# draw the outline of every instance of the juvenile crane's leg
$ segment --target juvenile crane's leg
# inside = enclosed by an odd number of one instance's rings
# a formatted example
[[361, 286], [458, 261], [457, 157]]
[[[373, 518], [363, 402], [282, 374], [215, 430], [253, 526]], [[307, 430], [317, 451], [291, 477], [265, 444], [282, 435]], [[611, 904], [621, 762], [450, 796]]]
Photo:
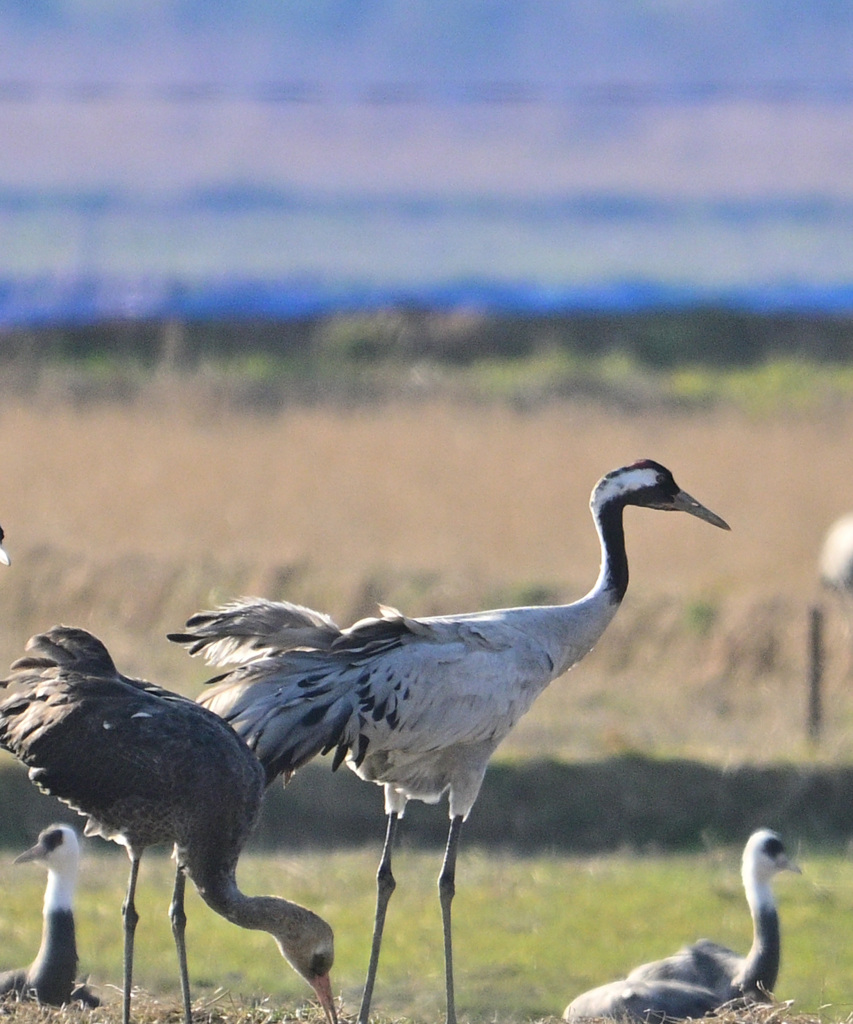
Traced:
[[385, 840], [381, 857], [377, 872], [377, 900], [371, 952], [361, 1007], [358, 1016], [358, 1024], [368, 1024], [368, 1019], [376, 973], [377, 971], [387, 906], [396, 885], [391, 868], [392, 846], [399, 815], [395, 812], [389, 812], [387, 819], [387, 826]]
[[185, 937], [186, 917], [184, 907], [185, 884], [186, 880], [183, 868], [179, 866], [176, 873], [173, 895], [169, 910], [169, 915], [177, 951], [185, 1018], [186, 1024], [191, 1024], [192, 1017]]
[[134, 940], [135, 929], [138, 921], [138, 914], [136, 910], [134, 898], [139, 866], [140, 857], [129, 850], [131, 866], [127, 892], [122, 908], [122, 913], [124, 924], [124, 968], [123, 991], [123, 1005], [122, 1018], [123, 1024], [130, 1024], [130, 1012]]
[[456, 1024], [455, 999], [454, 991], [452, 945], [451, 914], [451, 905], [455, 892], [455, 870], [458, 844], [463, 818], [458, 815], [451, 819], [446, 849], [438, 884], [443, 926], [446, 976], [447, 1024]]

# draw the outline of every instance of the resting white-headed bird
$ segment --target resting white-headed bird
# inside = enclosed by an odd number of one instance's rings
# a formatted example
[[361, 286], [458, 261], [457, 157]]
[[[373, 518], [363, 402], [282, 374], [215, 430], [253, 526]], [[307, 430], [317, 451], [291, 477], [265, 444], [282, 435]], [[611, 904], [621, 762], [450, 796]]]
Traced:
[[3, 972], [0, 976], [0, 995], [15, 993], [21, 999], [35, 998], [41, 1003], [58, 1006], [79, 1000], [88, 1007], [97, 1007], [101, 1001], [84, 986], [77, 986], [75, 982], [78, 961], [73, 906], [79, 861], [79, 845], [76, 833], [69, 825], [51, 825], [41, 832], [35, 845], [16, 858], [15, 864], [38, 861], [47, 868], [48, 880], [44, 898], [42, 940], [36, 957], [30, 967]]
[[609, 1018], [656, 1022], [703, 1016], [734, 1000], [766, 1001], [775, 987], [779, 971], [781, 950], [779, 920], [771, 883], [777, 873], [784, 870], [800, 872], [799, 867], [789, 859], [778, 833], [762, 828], [751, 835], [744, 849], [742, 861], [742, 878], [753, 923], [753, 943], [746, 957], [705, 938], [671, 956], [637, 967], [624, 979], [600, 986], [576, 997], [564, 1011], [563, 1018], [571, 1021], [586, 1018]]
[[679, 488], [668, 469], [653, 461], [644, 460], [606, 474], [592, 491], [591, 510], [601, 547], [601, 570], [588, 595], [571, 605], [515, 608], [414, 619], [389, 608], [342, 631], [323, 614], [291, 604], [249, 598], [191, 617], [184, 632], [169, 637], [215, 664], [242, 663], [199, 700], [228, 721], [254, 750], [271, 780], [280, 773], [287, 777], [317, 754], [336, 749], [334, 768], [344, 761], [363, 779], [384, 785], [388, 829], [377, 875], [378, 894], [372, 948], [359, 1022], [367, 1024], [387, 905], [395, 884], [390, 865], [395, 828], [409, 798], [435, 803], [447, 791], [451, 824], [438, 884], [444, 933], [448, 1024], [455, 1024], [450, 908], [455, 888], [455, 867], [459, 832], [477, 797], [491, 753], [549, 683], [583, 658], [592, 648], [616, 612], [629, 584], [622, 515], [626, 504], [687, 513], [727, 530], [726, 523]]

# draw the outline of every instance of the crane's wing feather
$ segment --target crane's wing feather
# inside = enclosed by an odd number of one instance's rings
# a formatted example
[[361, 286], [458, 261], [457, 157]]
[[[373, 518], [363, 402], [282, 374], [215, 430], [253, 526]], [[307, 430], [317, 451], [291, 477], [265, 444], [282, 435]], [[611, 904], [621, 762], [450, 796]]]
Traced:
[[631, 971], [626, 980], [633, 982], [677, 981], [686, 984], [699, 985], [712, 989], [718, 995], [720, 1002], [727, 1001], [731, 992], [732, 982], [742, 963], [742, 957], [726, 947], [707, 939], [703, 939], [683, 948], [671, 956], [639, 966]]
[[600, 986], [582, 994], [570, 1003], [563, 1016], [566, 1020], [576, 1020], [594, 1018], [639, 1021], [656, 1024], [689, 1018], [699, 1019], [724, 1004], [711, 988], [675, 980], [666, 980], [632, 983], [629, 978]]
[[246, 663], [273, 654], [301, 648], [326, 650], [342, 633], [330, 617], [303, 606], [286, 602], [276, 602], [254, 597], [242, 597], [213, 610], [196, 613], [186, 621], [186, 632], [168, 634], [168, 639], [185, 647], [192, 656], [202, 655], [209, 664], [221, 665]]

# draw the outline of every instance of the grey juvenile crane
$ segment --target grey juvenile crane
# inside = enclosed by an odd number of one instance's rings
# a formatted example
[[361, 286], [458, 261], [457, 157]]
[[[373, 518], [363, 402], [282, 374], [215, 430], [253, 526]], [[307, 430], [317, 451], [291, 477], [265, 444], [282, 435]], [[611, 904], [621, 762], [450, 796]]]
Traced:
[[377, 876], [377, 904], [372, 947], [359, 1022], [367, 1024], [387, 905], [395, 884], [391, 870], [391, 850], [397, 823], [409, 798], [435, 803], [448, 790], [450, 827], [439, 883], [444, 935], [448, 1024], [455, 1024], [451, 931], [451, 904], [455, 888], [455, 867], [460, 830], [477, 797], [491, 753], [549, 683], [587, 655], [617, 611], [629, 581], [623, 529], [625, 505], [683, 511], [727, 530], [727, 524], [680, 489], [667, 468], [647, 459], [607, 474], [592, 491], [591, 510], [600, 541], [602, 560], [598, 578], [590, 593], [572, 605], [516, 608], [414, 619], [389, 608], [342, 631], [326, 616], [295, 605], [247, 599], [190, 618], [186, 632], [169, 637], [218, 664], [247, 662], [220, 679], [200, 701], [230, 722], [260, 758], [271, 781], [279, 772], [287, 777], [316, 754], [337, 748], [334, 768], [344, 760], [362, 778], [384, 786], [387, 831]]
[[257, 818], [265, 786], [264, 770], [241, 738], [217, 716], [192, 701], [148, 683], [120, 675], [102, 642], [84, 630], [59, 626], [33, 637], [27, 644], [28, 655], [13, 663], [0, 708], [0, 744], [27, 765], [32, 782], [88, 817], [86, 835], [96, 834], [126, 846], [132, 866], [123, 911], [125, 945], [123, 991], [123, 1022], [129, 1023], [134, 934], [138, 917], [134, 903], [139, 861], [147, 845], [173, 843], [177, 869], [170, 915], [178, 956], [186, 1023], [192, 1022], [186, 959], [184, 899], [185, 879], [190, 876], [207, 905], [237, 926], [271, 932], [284, 956], [315, 990], [330, 1024], [337, 1024], [329, 974], [333, 959], [333, 934], [327, 923], [309, 910], [274, 896], [250, 897], [239, 891], [235, 876], [239, 854]]
[[78, 962], [73, 911], [73, 902], [79, 863], [79, 844], [75, 831], [68, 825], [51, 825], [41, 832], [35, 845], [17, 857], [14, 863], [39, 862], [47, 868], [48, 880], [44, 898], [42, 939], [36, 958], [29, 967], [3, 972], [0, 976], [0, 995], [15, 993], [20, 999], [35, 998], [41, 1003], [58, 1006], [77, 1001], [89, 1007], [98, 1007], [101, 1001], [85, 986], [74, 986]]
[[788, 858], [778, 833], [762, 828], [751, 835], [744, 849], [742, 861], [742, 878], [753, 922], [753, 941], [749, 953], [744, 957], [710, 940], [703, 939], [670, 957], [636, 967], [625, 979], [600, 986], [578, 996], [564, 1011], [564, 1020], [602, 1017], [657, 1022], [665, 1020], [702, 1017], [735, 999], [766, 1000], [775, 987], [780, 963], [780, 934], [778, 914], [771, 886], [774, 875], [784, 869], [799, 873], [800, 868]]

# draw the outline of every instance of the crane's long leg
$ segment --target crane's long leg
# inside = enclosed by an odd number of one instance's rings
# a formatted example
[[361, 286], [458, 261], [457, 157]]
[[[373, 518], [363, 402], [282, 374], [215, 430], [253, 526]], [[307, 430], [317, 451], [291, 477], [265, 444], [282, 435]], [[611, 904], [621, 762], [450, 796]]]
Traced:
[[179, 866], [176, 873], [173, 895], [169, 910], [169, 915], [177, 951], [185, 1018], [186, 1024], [191, 1024], [192, 1017], [185, 938], [186, 917], [184, 907], [184, 901], [186, 877], [183, 868]]
[[455, 892], [455, 872], [458, 842], [464, 817], [457, 815], [451, 819], [444, 859], [438, 881], [439, 895], [443, 922], [446, 980], [447, 1024], [456, 1024], [453, 972], [451, 913], [451, 905]]
[[140, 857], [128, 849], [131, 862], [130, 874], [126, 896], [122, 908], [122, 913], [124, 924], [124, 968], [123, 991], [123, 1005], [122, 1018], [123, 1024], [130, 1024], [130, 1009], [132, 982], [132, 975], [134, 940], [135, 929], [138, 921], [138, 914], [135, 907], [135, 891], [139, 867]]
[[387, 824], [385, 840], [381, 857], [377, 872], [377, 899], [371, 953], [361, 1007], [358, 1016], [358, 1024], [367, 1024], [373, 989], [378, 965], [387, 906], [396, 885], [391, 868], [392, 846], [399, 815], [395, 812], [390, 812], [387, 817]]

